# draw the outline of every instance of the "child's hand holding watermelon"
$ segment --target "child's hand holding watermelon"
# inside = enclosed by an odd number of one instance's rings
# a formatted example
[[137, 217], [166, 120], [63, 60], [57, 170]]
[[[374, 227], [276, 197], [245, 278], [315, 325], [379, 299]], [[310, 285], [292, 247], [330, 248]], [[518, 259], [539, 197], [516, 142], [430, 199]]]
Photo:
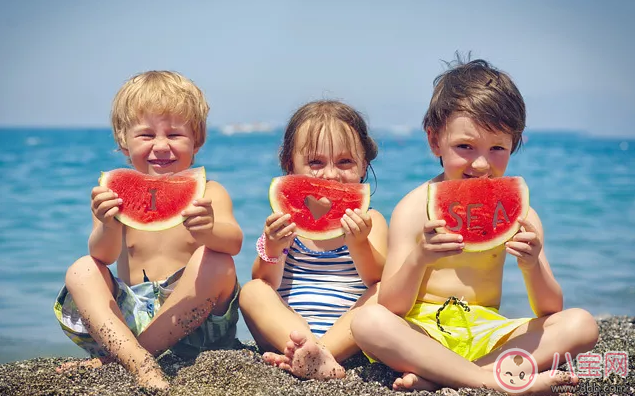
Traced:
[[521, 269], [530, 269], [538, 264], [539, 258], [543, 245], [542, 238], [539, 233], [537, 228], [529, 221], [525, 219], [518, 219], [518, 220], [522, 227], [518, 233], [510, 241], [505, 244], [507, 253], [517, 257], [518, 264]]
[[296, 223], [287, 224], [291, 217], [289, 214], [273, 213], [265, 221], [264, 233], [265, 237], [263, 242], [264, 252], [268, 257], [277, 258], [281, 256], [290, 245], [295, 237], [295, 233]]
[[212, 206], [211, 198], [204, 197], [196, 200], [192, 203], [192, 206], [183, 211], [182, 216], [186, 218], [183, 223], [187, 230], [191, 232], [195, 237], [205, 232], [210, 233], [214, 226], [214, 212]]
[[352, 244], [367, 241], [369, 235], [372, 227], [372, 218], [368, 212], [364, 213], [359, 209], [352, 210], [347, 208], [345, 215], [341, 219], [342, 228], [344, 229], [344, 237], [346, 244], [350, 246]]
[[442, 233], [436, 233], [437, 228], [445, 227], [446, 223], [445, 220], [431, 220], [425, 223], [424, 229], [419, 242], [419, 247], [423, 254], [423, 259], [421, 263], [426, 265], [431, 264], [442, 258], [462, 253], [464, 246], [463, 239], [460, 234]]
[[92, 189], [91, 194], [91, 208], [94, 215], [99, 221], [105, 225], [109, 225], [115, 223], [115, 217], [119, 211], [119, 206], [123, 203], [116, 193], [105, 187], [97, 186]]

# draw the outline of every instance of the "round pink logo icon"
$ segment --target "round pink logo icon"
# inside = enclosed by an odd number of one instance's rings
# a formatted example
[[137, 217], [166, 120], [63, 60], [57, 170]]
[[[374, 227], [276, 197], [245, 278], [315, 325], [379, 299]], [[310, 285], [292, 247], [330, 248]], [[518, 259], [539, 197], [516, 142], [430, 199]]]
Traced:
[[528, 389], [537, 381], [538, 368], [537, 364], [531, 353], [519, 348], [513, 348], [503, 352], [497, 357], [493, 371], [496, 382], [506, 391], [510, 393], [518, 393]]

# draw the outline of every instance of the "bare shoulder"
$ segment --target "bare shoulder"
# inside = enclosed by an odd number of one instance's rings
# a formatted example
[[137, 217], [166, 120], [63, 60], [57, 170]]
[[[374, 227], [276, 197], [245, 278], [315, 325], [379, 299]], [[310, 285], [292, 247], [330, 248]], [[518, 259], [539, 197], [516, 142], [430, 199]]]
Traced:
[[229, 195], [226, 189], [218, 182], [212, 180], [208, 180], [206, 184], [205, 196], [208, 197], [214, 198], [215, 197], [225, 197], [229, 198]]
[[390, 228], [394, 231], [403, 231], [408, 232], [408, 230], [417, 233], [421, 231], [427, 219], [427, 212], [426, 205], [428, 193], [428, 189], [429, 181], [417, 187], [404, 196], [395, 207], [391, 217]]
[[393, 213], [393, 217], [402, 215], [408, 213], [426, 213], [426, 206], [429, 182], [425, 182], [411, 191], [400, 200], [398, 204], [397, 204]]
[[219, 190], [226, 191], [224, 187], [219, 182], [212, 180], [207, 180], [206, 185], [206, 190]]
[[205, 197], [211, 200], [216, 220], [223, 221], [229, 221], [235, 224], [235, 219], [233, 215], [233, 203], [229, 194], [225, 188], [218, 182], [210, 180], [208, 181], [206, 186]]
[[371, 217], [373, 221], [374, 222], [379, 221], [386, 222], [385, 217], [382, 213], [375, 209], [370, 209], [369, 208], [368, 213]]

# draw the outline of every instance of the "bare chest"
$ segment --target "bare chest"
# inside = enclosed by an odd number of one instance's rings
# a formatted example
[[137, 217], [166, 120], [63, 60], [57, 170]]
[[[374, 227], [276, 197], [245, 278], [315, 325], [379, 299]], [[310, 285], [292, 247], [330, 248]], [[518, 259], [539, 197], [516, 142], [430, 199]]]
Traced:
[[151, 232], [135, 230], [130, 228], [124, 229], [124, 246], [118, 264], [118, 273], [123, 280], [134, 284], [143, 281], [143, 270], [150, 280], [164, 279], [177, 270], [186, 265], [193, 253], [200, 246], [184, 226], [180, 225], [167, 230]]

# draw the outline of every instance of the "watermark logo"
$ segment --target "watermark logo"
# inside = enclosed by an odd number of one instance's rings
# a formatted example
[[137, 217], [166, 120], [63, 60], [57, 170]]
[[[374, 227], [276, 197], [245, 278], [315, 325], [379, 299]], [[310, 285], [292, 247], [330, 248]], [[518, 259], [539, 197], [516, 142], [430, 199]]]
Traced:
[[[521, 348], [512, 348], [501, 353], [496, 359], [494, 369], [494, 376], [497, 384], [507, 392], [512, 394], [522, 392], [532, 387], [536, 381], [539, 373], [537, 363], [532, 354]], [[577, 365], [577, 372], [571, 355], [568, 351], [564, 355], [571, 377], [588, 378], [598, 378], [607, 377], [611, 374], [625, 378], [628, 376], [628, 353], [624, 351], [608, 351], [603, 354], [588, 352], [576, 355]], [[607, 384], [599, 385], [591, 383], [587, 384], [583, 383], [574, 385], [565, 383], [552, 385], [551, 390], [555, 393], [595, 393], [607, 391], [612, 394], [617, 389], [625, 389], [626, 385], [613, 385]], [[561, 356], [557, 351], [553, 356], [550, 374], [551, 378], [555, 376], [561, 363]]]
[[520, 348], [512, 348], [502, 353], [496, 358], [494, 369], [494, 377], [499, 386], [509, 393], [518, 393], [529, 389], [537, 381], [538, 366], [532, 354]]
[[[577, 364], [577, 375], [574, 370], [575, 368], [570, 352], [565, 352], [565, 358], [570, 372], [572, 376], [576, 375], [581, 378], [598, 378], [607, 377], [613, 373], [626, 379], [628, 373], [628, 354], [624, 351], [609, 351], [604, 353], [604, 356], [598, 353], [586, 352], [588, 353], [581, 353], [576, 356]], [[560, 354], [556, 352], [553, 357], [550, 376], [554, 376], [560, 363]]]

